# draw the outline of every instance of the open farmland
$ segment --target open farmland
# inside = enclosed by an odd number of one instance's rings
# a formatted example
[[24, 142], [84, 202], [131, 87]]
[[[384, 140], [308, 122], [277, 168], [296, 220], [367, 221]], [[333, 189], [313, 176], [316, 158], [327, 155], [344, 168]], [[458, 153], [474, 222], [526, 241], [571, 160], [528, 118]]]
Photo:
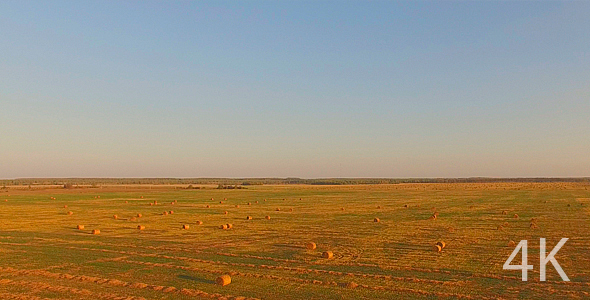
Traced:
[[[590, 298], [590, 186], [586, 183], [458, 183], [454, 184], [400, 184], [335, 186], [279, 185], [250, 186], [241, 190], [145, 188], [103, 188], [26, 190], [8, 189], [0, 193], [0, 297], [6, 299], [389, 299], [466, 298], [470, 299], [523, 298]], [[551, 264], [547, 265], [547, 282], [539, 282], [539, 238], [546, 238], [550, 250], [563, 236], [570, 239], [555, 257], [572, 282], [563, 282]], [[509, 241], [529, 240], [529, 263], [534, 265], [527, 282], [521, 282], [520, 271], [503, 270], [502, 265], [514, 249]], [[226, 273], [232, 282], [224, 286], [216, 284], [215, 280]], [[438, 253], [433, 246], [440, 240], [447, 245]], [[321, 257], [324, 251], [332, 251], [333, 258]], [[520, 253], [512, 263], [520, 264]]]

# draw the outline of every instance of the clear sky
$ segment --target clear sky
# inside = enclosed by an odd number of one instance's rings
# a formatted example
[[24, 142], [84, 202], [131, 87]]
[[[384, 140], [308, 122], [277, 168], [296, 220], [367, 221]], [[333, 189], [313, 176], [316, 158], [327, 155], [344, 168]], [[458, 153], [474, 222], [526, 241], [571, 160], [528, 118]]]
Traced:
[[0, 178], [35, 177], [469, 177], [590, 176], [590, 2], [487, 1], [458, 2], [292, 1], [6, 1], [0, 1]]

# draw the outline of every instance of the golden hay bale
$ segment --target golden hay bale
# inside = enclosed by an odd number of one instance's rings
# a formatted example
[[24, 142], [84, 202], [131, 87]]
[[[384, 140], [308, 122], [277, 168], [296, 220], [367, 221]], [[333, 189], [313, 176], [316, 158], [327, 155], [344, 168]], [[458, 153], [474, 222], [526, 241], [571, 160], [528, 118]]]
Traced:
[[[64, 208], [67, 208], [69, 206], [65, 205], [64, 204]], [[7, 201], [7, 199], [4, 200]]]
[[220, 224], [220, 229], [225, 229], [223, 230], [227, 229], [227, 225], [225, 224], [221, 225]]
[[228, 229], [232, 229], [233, 228], [233, 224], [228, 224], [230, 223], [226, 224], [227, 228]]
[[155, 205], [159, 204], [158, 203], [157, 199], [156, 201], [155, 199], [153, 203], [155, 204], [153, 205]]
[[84, 225], [77, 225], [77, 229], [79, 230], [83, 230], [84, 229]]
[[270, 220], [271, 218], [271, 217], [267, 215], [268, 216], [265, 216], [266, 221], [267, 220]]
[[227, 198], [224, 198], [224, 201], [227, 201]]
[[145, 228], [145, 226], [143, 225], [138, 225], [137, 228], [139, 230], [144, 230]]
[[231, 277], [228, 275], [222, 275], [218, 277], [217, 277], [215, 282], [216, 282], [217, 285], [225, 286], [230, 284], [231, 282]]
[[100, 230], [98, 229], [93, 229], [92, 232], [93, 235], [96, 235], [100, 234]]
[[221, 204], [223, 204], [223, 201], [218, 202]]
[[118, 218], [118, 216], [117, 215], [113, 215], [113, 217], [116, 221]]
[[516, 220], [517, 219], [519, 218], [518, 214], [514, 214], [513, 216]]
[[145, 197], [141, 196], [139, 197], [142, 199]]
[[241, 207], [239, 205], [235, 205], [236, 209], [237, 208]]
[[198, 225], [202, 225], [204, 223], [201, 221], [196, 221], [197, 226]]
[[72, 211], [68, 211], [67, 214], [68, 215], [73, 215], [73, 212]]
[[150, 206], [153, 206], [154, 204], [150, 202], [150, 204], [149, 202]]
[[322, 253], [322, 257], [328, 259], [332, 259], [333, 257], [334, 256], [332, 251], [326, 251]]
[[511, 225], [507, 222], [505, 222], [501, 225], [504, 227], [508, 227]]
[[306, 249], [311, 250], [315, 250], [317, 246], [314, 242], [308, 242], [306, 245]]
[[128, 202], [129, 201], [125, 201], [126, 205]]
[[503, 212], [502, 210], [502, 215], [507, 215], [508, 212], [505, 210]]
[[174, 205], [175, 205], [175, 202], [172, 202], [169, 204]]
[[228, 213], [228, 211], [224, 211], [224, 214], [227, 215]]
[[214, 201], [214, 198], [211, 198], [211, 201]]
[[252, 217], [251, 216], [247, 216], [246, 219], [247, 220], [252, 220]]
[[182, 227], [183, 229], [187, 230], [191, 227], [187, 224], [184, 224]]
[[380, 219], [376, 217], [375, 219], [374, 217], [374, 222], [380, 222]]
[[206, 208], [210, 208], [210, 205], [206, 205]]
[[381, 209], [382, 207], [381, 206], [377, 206], [377, 209]]
[[342, 207], [341, 210], [342, 211], [344, 211], [346, 209]]
[[169, 214], [174, 214], [174, 211], [169, 211]]
[[169, 212], [165, 211], [161, 214], [164, 215], [168, 215], [168, 213]]
[[132, 217], [128, 219], [130, 220], [128, 221], [136, 221], [136, 217]]
[[251, 205], [250, 201], [249, 203], [248, 201], [247, 205]]
[[256, 202], [255, 200], [255, 203], [259, 203], [258, 199]]
[[512, 240], [511, 239], [508, 243], [508, 247], [515, 247], [516, 245], [516, 243]]
[[280, 211], [281, 209], [280, 208], [276, 208], [276, 211]]
[[268, 201], [266, 200], [268, 199], [264, 199], [264, 202]]
[[354, 289], [358, 287], [358, 284], [354, 282], [350, 282], [346, 284], [346, 287], [352, 289]]
[[410, 205], [406, 204], [405, 203], [404, 208], [408, 208], [409, 206]]
[[289, 208], [291, 209], [288, 211], [293, 212], [293, 208]]
[[446, 243], [442, 241], [440, 241], [435, 244], [441, 247], [443, 250], [446, 246]]
[[137, 215], [138, 218], [141, 218], [142, 216], [141, 212], [140, 214], [139, 212]]
[[435, 249], [435, 252], [441, 252], [442, 250], [442, 248], [438, 245], [434, 245], [433, 248], [434, 251]]

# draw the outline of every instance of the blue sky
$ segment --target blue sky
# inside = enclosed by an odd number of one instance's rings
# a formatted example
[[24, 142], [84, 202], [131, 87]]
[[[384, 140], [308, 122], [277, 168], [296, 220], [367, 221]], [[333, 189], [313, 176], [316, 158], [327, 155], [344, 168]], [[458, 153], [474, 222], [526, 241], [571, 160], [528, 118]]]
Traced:
[[0, 1], [0, 178], [33, 177], [458, 177], [590, 176], [590, 2], [494, 1], [483, 2], [421, 1], [210, 1]]

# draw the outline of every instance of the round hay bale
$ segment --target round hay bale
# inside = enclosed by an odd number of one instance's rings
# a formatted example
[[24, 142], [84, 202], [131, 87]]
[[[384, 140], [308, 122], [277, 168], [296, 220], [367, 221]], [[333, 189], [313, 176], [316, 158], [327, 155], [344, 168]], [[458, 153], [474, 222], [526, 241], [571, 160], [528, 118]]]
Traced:
[[344, 211], [346, 209], [342, 207], [341, 210], [342, 211]]
[[350, 289], [354, 289], [358, 287], [358, 284], [354, 282], [350, 282], [346, 284], [346, 287]]
[[183, 229], [187, 230], [191, 227], [187, 224], [184, 224], [182, 227]]
[[224, 198], [224, 201], [227, 201], [227, 198]]
[[145, 197], [141, 196], [139, 197], [142, 199]]
[[314, 250], [318, 247], [317, 246], [314, 242], [308, 242], [306, 245], [306, 249], [309, 250]]
[[271, 218], [271, 217], [267, 215], [268, 216], [265, 216], [266, 221], [267, 220], [270, 220]]
[[446, 243], [442, 241], [440, 241], [435, 244], [438, 245], [443, 249], [446, 247]]
[[518, 214], [514, 214], [513, 216], [516, 220], [517, 219], [519, 218]]
[[231, 277], [228, 275], [222, 275], [218, 277], [217, 277], [215, 282], [216, 282], [217, 285], [225, 286], [230, 284], [231, 282]]
[[128, 221], [136, 221], [136, 217], [132, 217], [128, 219], [130, 220]]
[[158, 201], [156, 199], [154, 202], [154, 205], [158, 205]]
[[142, 216], [141, 212], [140, 214], [139, 212], [137, 215], [137, 218], [141, 218]]
[[332, 251], [326, 251], [322, 253], [322, 257], [328, 259], [332, 259], [333, 257], [334, 256]]
[[214, 198], [211, 198], [211, 201], [214, 201]]
[[67, 214], [68, 215], [73, 215], [73, 212], [72, 211], [68, 211]]
[[260, 202], [258, 200], [254, 202], [258, 204]]
[[154, 204], [150, 202], [149, 205], [151, 206], [155, 205]]
[[410, 205], [406, 204], [405, 203], [404, 208], [408, 208], [409, 206]]
[[228, 213], [228, 211], [224, 211], [224, 214], [227, 215]]
[[227, 228], [228, 229], [232, 229], [233, 228], [233, 224], [228, 224], [230, 223], [226, 224]]
[[113, 215], [113, 217], [116, 221], [118, 218], [118, 216], [117, 215]]
[[218, 202], [221, 204], [223, 204], [223, 201]]
[[93, 229], [92, 232], [93, 235], [96, 235], [100, 234], [100, 230], [98, 229]]
[[435, 252], [441, 252], [442, 250], [442, 248], [438, 245], [434, 245], [433, 248], [434, 251], [435, 249]]
[[381, 206], [377, 206], [377, 209], [381, 209], [382, 207]]
[[175, 202], [172, 202], [169, 204], [174, 205], [175, 205]]
[[196, 221], [197, 226], [198, 225], [202, 225], [204, 223], [201, 221]]
[[502, 215], [507, 215], [508, 212], [505, 210], [503, 212], [502, 210]]
[[137, 228], [139, 230], [144, 230], [145, 228], [145, 226], [143, 225], [138, 225]]
[[515, 247], [516, 245], [516, 243], [512, 240], [511, 239], [508, 243], [508, 247]]
[[210, 208], [210, 205], [206, 205], [206, 208]]
[[293, 212], [293, 208], [289, 208], [291, 209], [288, 211]]
[[267, 199], [264, 199], [264, 202], [267, 202]]
[[126, 205], [128, 202], [129, 201], [125, 201]]
[[241, 207], [239, 205], [235, 205], [236, 209], [237, 208]]
[[[64, 208], [67, 208], [69, 206], [65, 205], [64, 204]], [[7, 201], [7, 199], [4, 200]]]
[[378, 223], [379, 221], [380, 223], [380, 219], [376, 217], [375, 219], [374, 217], [374, 222]]
[[77, 225], [77, 229], [79, 230], [83, 230], [84, 229], [84, 225]]
[[165, 211], [161, 214], [165, 216], [169, 214], [167, 213], [169, 212]]
[[246, 219], [247, 220], [252, 220], [252, 217], [251, 216], [247, 216]]
[[174, 211], [169, 211], [169, 214], [174, 214]]
[[249, 203], [248, 201], [247, 205], [251, 205], [250, 201]]
[[276, 211], [280, 211], [281, 209], [280, 208], [276, 208]]
[[226, 224], [222, 224], [221, 226], [220, 224], [220, 229], [224, 229], [223, 230], [227, 229], [227, 225]]

